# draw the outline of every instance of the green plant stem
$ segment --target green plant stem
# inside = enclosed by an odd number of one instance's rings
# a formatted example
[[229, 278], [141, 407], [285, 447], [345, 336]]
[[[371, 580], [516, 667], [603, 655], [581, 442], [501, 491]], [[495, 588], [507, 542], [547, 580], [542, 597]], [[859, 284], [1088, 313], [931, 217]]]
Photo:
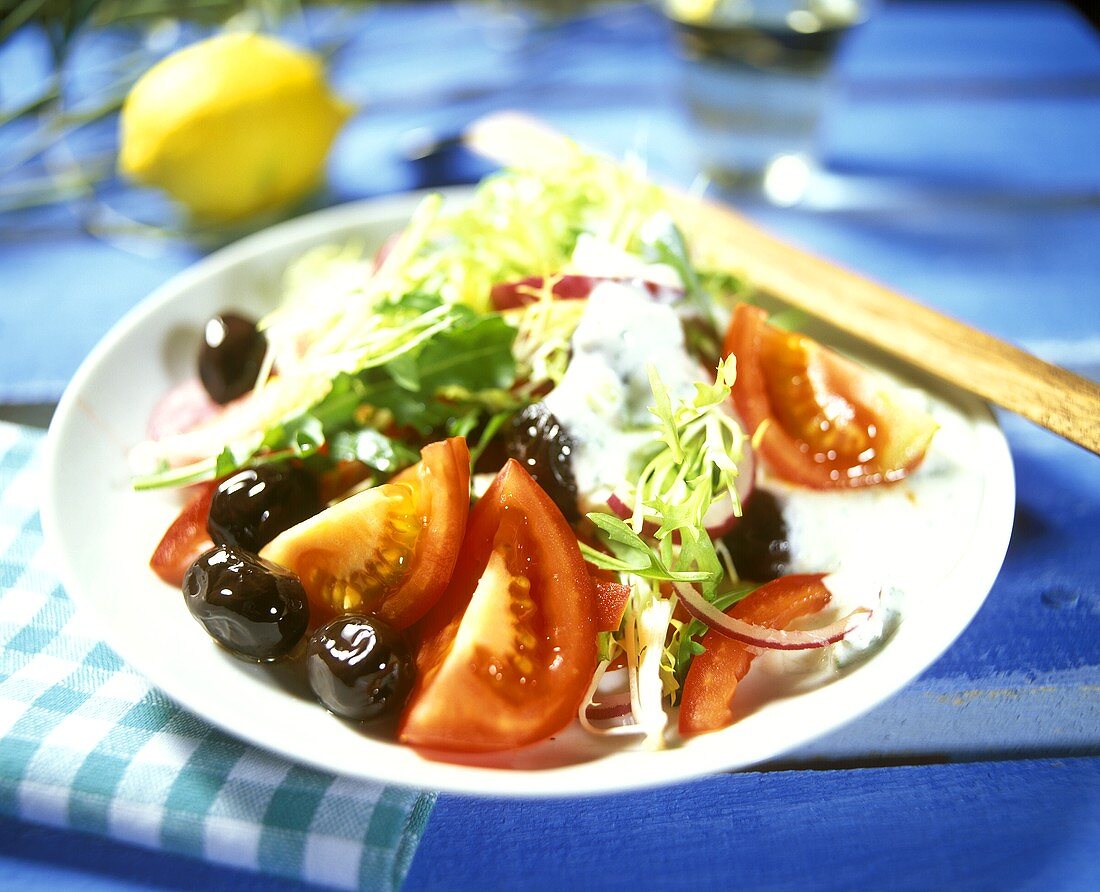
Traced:
[[9, 212], [37, 207], [88, 194], [93, 187], [114, 169], [113, 155], [72, 167], [51, 175], [27, 179], [0, 190], [0, 212]]
[[49, 85], [43, 93], [30, 99], [8, 111], [0, 115], [0, 127], [18, 119], [43, 109], [50, 103], [58, 99], [60, 95], [60, 77], [55, 74], [51, 76]]
[[11, 10], [7, 12], [0, 26], [0, 42], [5, 40], [21, 27], [31, 20], [35, 13], [39, 11], [45, 4], [47, 0], [25, 0], [19, 3]]

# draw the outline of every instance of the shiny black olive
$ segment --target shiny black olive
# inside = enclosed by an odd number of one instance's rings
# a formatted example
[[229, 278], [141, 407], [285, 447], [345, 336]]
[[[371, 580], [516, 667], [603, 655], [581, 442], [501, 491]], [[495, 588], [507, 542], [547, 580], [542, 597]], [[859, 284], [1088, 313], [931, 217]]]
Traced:
[[743, 579], [759, 582], [769, 581], [787, 573], [789, 569], [790, 553], [787, 529], [779, 502], [769, 490], [756, 489], [743, 506], [742, 518], [722, 540], [729, 551], [738, 574]]
[[224, 404], [247, 393], [254, 387], [267, 347], [266, 339], [252, 320], [233, 313], [224, 313], [209, 319], [204, 330], [204, 342], [199, 355], [198, 368], [200, 380], [212, 399], [219, 404]]
[[409, 696], [416, 670], [408, 645], [400, 633], [377, 618], [360, 615], [344, 615], [319, 628], [311, 638], [307, 653], [307, 670], [310, 684], [318, 700], [329, 710], [339, 716], [358, 721], [372, 720], [399, 711]]
[[189, 611], [215, 640], [236, 655], [262, 662], [272, 661], [288, 654], [302, 639], [308, 626], [309, 613], [307, 596], [297, 576], [287, 570], [249, 553], [225, 546], [216, 546], [202, 554], [187, 571], [182, 588]]
[[508, 455], [518, 460], [560, 509], [567, 520], [574, 523], [580, 516], [577, 503], [577, 488], [571, 465], [573, 448], [573, 440], [544, 403], [536, 403], [527, 407], [515, 417], [508, 430], [505, 440]]
[[212, 499], [207, 524], [208, 532], [214, 542], [256, 552], [282, 532], [319, 512], [322, 507], [318, 480], [313, 474], [298, 466], [284, 464], [261, 466], [240, 471], [219, 484]]

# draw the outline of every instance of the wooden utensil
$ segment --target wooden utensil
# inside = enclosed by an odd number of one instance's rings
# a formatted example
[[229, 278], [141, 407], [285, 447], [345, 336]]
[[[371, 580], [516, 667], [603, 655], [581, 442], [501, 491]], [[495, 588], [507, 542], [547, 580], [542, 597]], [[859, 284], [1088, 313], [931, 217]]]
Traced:
[[[1100, 386], [996, 338], [924, 306], [840, 266], [785, 243], [761, 230], [754, 222], [726, 206], [669, 189], [674, 215], [693, 232], [693, 242], [717, 267], [741, 273], [760, 291], [811, 315], [949, 383], [1014, 412], [1100, 455]], [[477, 120], [466, 132], [464, 139], [471, 149], [499, 163], [539, 167], [553, 163], [570, 140], [540, 121], [517, 112], [499, 112]]]

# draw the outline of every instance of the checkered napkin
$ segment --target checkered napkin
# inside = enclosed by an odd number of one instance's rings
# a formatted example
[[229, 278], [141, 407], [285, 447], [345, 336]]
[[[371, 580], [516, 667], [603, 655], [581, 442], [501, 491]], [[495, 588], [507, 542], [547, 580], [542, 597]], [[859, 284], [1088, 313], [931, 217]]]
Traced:
[[27, 820], [102, 834], [116, 839], [230, 865], [337, 887], [388, 891], [401, 885], [434, 802], [433, 795], [338, 777], [298, 766], [228, 737], [176, 706], [152, 688], [102, 642], [89, 637], [51, 569], [38, 514], [41, 432], [0, 422], [0, 812]]

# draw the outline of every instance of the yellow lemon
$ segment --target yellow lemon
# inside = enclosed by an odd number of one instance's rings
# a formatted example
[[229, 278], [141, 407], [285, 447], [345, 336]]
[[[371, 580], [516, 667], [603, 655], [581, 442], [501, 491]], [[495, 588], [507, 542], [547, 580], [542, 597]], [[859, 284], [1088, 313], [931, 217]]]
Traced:
[[197, 218], [214, 222], [238, 220], [287, 205], [310, 191], [321, 179], [329, 147], [352, 109], [329, 90], [319, 58], [270, 37], [245, 33], [226, 33], [191, 45], [165, 58], [142, 76], [129, 93], [121, 112], [119, 169], [137, 182], [162, 188], [187, 207]]

